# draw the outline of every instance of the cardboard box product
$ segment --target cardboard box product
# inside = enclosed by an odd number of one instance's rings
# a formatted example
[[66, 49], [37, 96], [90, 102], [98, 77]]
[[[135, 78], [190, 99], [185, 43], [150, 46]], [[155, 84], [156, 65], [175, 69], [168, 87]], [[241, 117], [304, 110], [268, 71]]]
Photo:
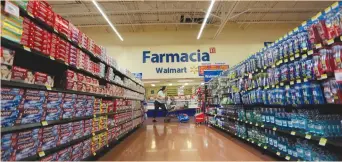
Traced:
[[70, 147], [68, 147], [62, 150], [57, 152], [58, 156], [58, 161], [69, 161], [71, 158], [72, 148]]
[[1, 56], [0, 60], [1, 58], [1, 64], [9, 65], [12, 66], [13, 64], [14, 57], [15, 55], [15, 51], [4, 47], [0, 47]]
[[63, 101], [64, 95], [64, 93], [54, 92], [49, 91], [47, 97], [46, 101], [43, 107], [44, 109], [44, 114], [42, 120], [50, 121], [53, 120], [58, 120], [61, 118], [62, 114], [62, 109], [61, 105]]
[[67, 79], [66, 81], [66, 85], [65, 86], [67, 87], [64, 87], [68, 90], [72, 90], [77, 91], [77, 81]]
[[12, 70], [11, 79], [11, 80], [16, 81], [22, 82], [30, 84], [34, 84], [34, 77], [33, 72], [27, 69], [16, 66], [13, 66]]
[[86, 100], [86, 96], [84, 95], [77, 95], [77, 97], [76, 102], [74, 106], [75, 112], [75, 117], [83, 117], [85, 113]]
[[74, 105], [76, 102], [77, 95], [75, 94], [65, 94], [63, 101], [63, 102], [62, 106], [63, 112], [62, 118], [65, 119], [72, 118], [74, 115]]

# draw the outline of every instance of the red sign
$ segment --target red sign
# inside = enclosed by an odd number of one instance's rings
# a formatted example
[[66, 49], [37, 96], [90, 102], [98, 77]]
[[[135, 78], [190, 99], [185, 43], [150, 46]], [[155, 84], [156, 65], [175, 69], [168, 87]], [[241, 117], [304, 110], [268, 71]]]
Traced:
[[199, 76], [203, 76], [204, 75], [204, 71], [207, 70], [222, 70], [224, 71], [228, 69], [229, 67], [229, 65], [206, 65], [204, 66], [198, 66], [198, 70]]
[[211, 47], [210, 49], [209, 47], [209, 53], [216, 53], [216, 48], [215, 47]]

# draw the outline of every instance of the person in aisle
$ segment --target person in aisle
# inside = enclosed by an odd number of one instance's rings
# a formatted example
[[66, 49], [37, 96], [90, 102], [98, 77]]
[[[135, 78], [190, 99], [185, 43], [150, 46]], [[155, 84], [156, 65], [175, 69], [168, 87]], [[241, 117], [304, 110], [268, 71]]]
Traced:
[[167, 97], [166, 97], [165, 93], [167, 90], [166, 86], [162, 86], [162, 88], [158, 91], [156, 99], [154, 103], [154, 107], [155, 107], [153, 118], [153, 122], [157, 122], [156, 117], [159, 109], [160, 107], [163, 111], [163, 117], [165, 117], [167, 111], [166, 106], [166, 101]]

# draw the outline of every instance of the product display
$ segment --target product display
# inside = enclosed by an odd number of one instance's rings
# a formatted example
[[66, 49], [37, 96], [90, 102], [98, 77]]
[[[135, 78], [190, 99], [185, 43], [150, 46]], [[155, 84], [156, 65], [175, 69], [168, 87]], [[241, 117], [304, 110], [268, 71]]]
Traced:
[[[1, 2], [2, 7], [8, 3], [19, 7], [19, 17], [2, 9], [1, 30], [1, 113], [1, 160], [6, 161], [78, 161], [96, 158], [97, 153], [103, 152], [114, 146], [129, 133], [133, 132], [143, 121], [142, 101], [145, 91], [142, 82], [133, 77], [129, 71], [121, 72], [115, 59], [111, 57], [104, 47], [97, 45], [96, 42], [83, 33], [69, 21], [55, 13], [47, 1], [6, 1]], [[119, 78], [121, 82], [115, 82], [114, 76]]]
[[337, 2], [301, 25], [277, 40], [269, 46], [252, 55], [231, 69], [223, 72], [220, 77], [212, 79], [207, 86], [206, 112], [209, 124], [243, 140], [245, 140], [286, 160], [325, 161], [334, 161], [341, 160], [340, 153], [342, 145], [340, 141], [342, 129], [342, 118], [340, 108], [342, 104], [342, 85], [337, 76], [341, 69], [340, 40], [342, 26], [340, 16], [342, 9], [342, 4]]

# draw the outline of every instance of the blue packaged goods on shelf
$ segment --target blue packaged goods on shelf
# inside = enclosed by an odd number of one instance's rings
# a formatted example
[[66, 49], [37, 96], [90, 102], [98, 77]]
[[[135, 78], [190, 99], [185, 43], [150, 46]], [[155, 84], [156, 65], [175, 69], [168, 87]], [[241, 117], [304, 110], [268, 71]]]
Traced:
[[62, 110], [63, 110], [62, 114], [62, 118], [65, 119], [72, 118], [74, 115], [74, 104], [76, 103], [77, 95], [75, 94], [65, 94], [62, 105]]
[[72, 125], [73, 131], [72, 129], [73, 133], [73, 137], [72, 139], [74, 140], [80, 138], [84, 135], [84, 122], [82, 119], [81, 121], [75, 122], [74, 121]]
[[71, 155], [72, 149], [73, 148], [70, 147], [66, 148], [57, 152], [58, 155], [57, 156], [58, 160], [56, 161], [69, 161], [71, 159]]
[[85, 112], [84, 114], [85, 116], [89, 116], [93, 115], [94, 111], [94, 107], [95, 97], [93, 96], [86, 96], [86, 101], [85, 106], [84, 110], [85, 108]]
[[24, 89], [18, 88], [12, 88], [2, 87], [1, 90], [1, 111], [4, 110], [16, 110], [19, 105], [24, 94]]
[[53, 153], [53, 154], [48, 155], [40, 159], [42, 160], [39, 161], [43, 162], [52, 161], [57, 161], [58, 159], [58, 154], [57, 153]]
[[42, 109], [45, 102], [46, 97], [47, 93], [47, 91], [35, 90], [26, 89], [24, 96], [20, 105], [19, 104], [19, 108], [24, 109]]
[[46, 100], [46, 102], [44, 105], [44, 114], [42, 120], [45, 121], [59, 120], [61, 116], [62, 112], [62, 108], [61, 107], [64, 96], [64, 93], [56, 92], [48, 92]]
[[87, 96], [85, 95], [77, 95], [77, 97], [74, 107], [75, 112], [74, 113], [74, 117], [83, 117], [85, 114], [85, 109]]

